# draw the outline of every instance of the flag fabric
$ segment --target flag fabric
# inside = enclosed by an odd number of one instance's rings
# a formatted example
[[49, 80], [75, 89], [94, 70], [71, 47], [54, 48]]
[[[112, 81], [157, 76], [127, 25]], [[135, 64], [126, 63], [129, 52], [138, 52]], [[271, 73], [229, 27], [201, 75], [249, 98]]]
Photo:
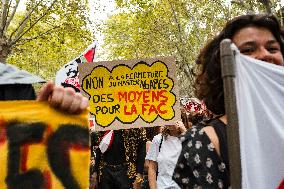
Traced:
[[89, 45], [85, 51], [82, 54], [66, 64], [57, 72], [55, 82], [57, 86], [70, 87], [75, 88], [73, 89], [77, 92], [80, 92], [79, 73], [78, 68], [78, 64], [89, 62], [94, 62], [95, 60], [96, 49], [97, 45], [97, 41], [95, 41], [90, 45]]
[[236, 55], [236, 73], [235, 84], [237, 107], [239, 123], [241, 160], [242, 172], [242, 188], [247, 189], [266, 189], [283, 188], [284, 170], [284, 90], [284, 67], [261, 61], [242, 55], [237, 50]]
[[95, 49], [96, 45], [97, 44], [93, 45], [92, 45], [88, 47], [86, 52], [84, 52], [81, 56], [76, 59], [76, 62], [79, 63], [90, 62], [94, 62]]
[[112, 130], [110, 130], [106, 132], [104, 136], [103, 136], [99, 145], [100, 151], [103, 153], [107, 151], [111, 146], [113, 141], [114, 135], [114, 131]]

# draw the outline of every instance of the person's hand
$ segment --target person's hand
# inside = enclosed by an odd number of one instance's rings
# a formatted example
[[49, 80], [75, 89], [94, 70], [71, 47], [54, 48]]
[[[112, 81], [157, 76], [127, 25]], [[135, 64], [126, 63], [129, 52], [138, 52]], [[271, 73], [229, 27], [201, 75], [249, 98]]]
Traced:
[[134, 181], [133, 185], [133, 189], [141, 189], [141, 183], [139, 183], [135, 181]]
[[136, 178], [133, 183], [133, 189], [141, 189], [141, 183], [143, 182], [143, 178], [141, 174], [138, 173]]
[[93, 156], [90, 161], [90, 164], [91, 166], [95, 165], [95, 160]]
[[97, 189], [98, 187], [98, 182], [97, 173], [95, 172], [94, 171], [93, 176], [94, 188]]
[[97, 189], [98, 187], [97, 173], [95, 172], [91, 175], [91, 179], [89, 185], [90, 183], [89, 188], [90, 189]]
[[187, 131], [187, 129], [183, 123], [182, 121], [177, 121], [175, 125], [176, 129], [180, 131], [182, 135], [183, 134]]
[[52, 106], [69, 113], [79, 113], [83, 111], [84, 110], [86, 110], [89, 104], [88, 99], [80, 94], [81, 93], [76, 93], [74, 89], [72, 88], [64, 88], [61, 86], [55, 86], [55, 84], [51, 81], [50, 81], [42, 87], [38, 95], [37, 100], [40, 101], [48, 101]]

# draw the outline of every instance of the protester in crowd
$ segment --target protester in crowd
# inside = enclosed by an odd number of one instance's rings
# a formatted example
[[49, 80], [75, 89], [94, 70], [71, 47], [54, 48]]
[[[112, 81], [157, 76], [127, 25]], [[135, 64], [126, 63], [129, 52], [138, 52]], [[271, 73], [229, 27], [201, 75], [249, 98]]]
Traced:
[[[146, 130], [147, 141], [146, 144], [146, 154], [147, 154], [149, 150], [152, 143], [153, 137], [162, 132], [163, 128], [164, 127], [157, 126], [155, 127], [151, 127], [145, 128]], [[148, 177], [149, 160], [145, 159], [144, 166], [143, 178], [143, 182], [141, 184], [141, 189], [150, 189]]]
[[283, 57], [284, 47], [282, 41], [282, 32], [279, 24], [275, 16], [258, 14], [259, 15], [245, 15], [237, 17], [227, 23], [223, 30], [211, 41], [204, 47], [198, 57], [197, 63], [202, 66], [201, 72], [198, 76], [195, 85], [198, 99], [203, 99], [208, 109], [218, 116], [211, 121], [204, 127], [194, 126], [183, 136], [182, 151], [178, 160], [174, 173], [173, 178], [181, 188], [229, 188], [230, 184], [229, 174], [230, 175], [228, 156], [228, 148], [226, 138], [226, 130], [227, 118], [225, 114], [224, 96], [220, 60], [220, 43], [223, 39], [228, 38], [237, 46], [241, 53], [256, 59], [279, 65], [284, 65]]
[[204, 122], [210, 119], [213, 115], [206, 107], [206, 106], [203, 101], [198, 100], [200, 99], [194, 98], [183, 98], [180, 102], [182, 108], [181, 109], [181, 118], [186, 128], [189, 128], [193, 126], [191, 125], [195, 125], [200, 122]]
[[[137, 189], [141, 188], [141, 184], [143, 181], [143, 173], [144, 163], [146, 152], [146, 130], [143, 128], [134, 128], [136, 129], [114, 130], [116, 131], [100, 132], [99, 135], [101, 139], [102, 137], [99, 147], [96, 151], [95, 170], [94, 179], [95, 177], [95, 185], [100, 189], [127, 189], [132, 188]], [[109, 134], [111, 139], [108, 144], [106, 149], [101, 145], [105, 138], [109, 137]]]
[[[32, 100], [36, 99], [36, 94], [34, 89], [31, 83], [44, 82], [42, 79], [25, 71], [19, 69], [13, 66], [8, 64], [0, 63], [0, 100]], [[89, 103], [87, 98], [82, 96], [80, 93], [76, 93], [72, 88], [65, 88], [56, 86], [52, 81], [50, 81], [42, 87], [38, 95], [37, 100], [42, 101], [48, 101], [50, 105], [51, 105], [61, 110], [71, 113], [79, 113], [87, 108]]]
[[150, 148], [147, 154], [145, 160], [149, 161], [148, 170], [148, 177], [150, 189], [156, 189], [173, 188], [171, 189], [179, 188], [177, 184], [172, 180], [172, 174], [176, 164], [177, 159], [179, 156], [181, 149], [181, 143], [178, 137], [181, 133], [187, 131], [184, 125], [180, 120], [174, 125], [170, 125], [164, 126], [162, 133], [157, 135], [154, 137]]
[[183, 133], [192, 126], [192, 122], [195, 124], [199, 122], [207, 119], [211, 115], [204, 104], [199, 100], [195, 98], [185, 98], [187, 99], [180, 100], [181, 104], [181, 117], [182, 121], [177, 122], [174, 126], [168, 126], [164, 127], [162, 133], [155, 136], [153, 140], [145, 161], [149, 161], [149, 172], [148, 170], [149, 178], [149, 184], [151, 189], [162, 188], [160, 189], [169, 188], [179, 188], [176, 183], [172, 179], [172, 175], [178, 158], [181, 151], [181, 140], [177, 137]]

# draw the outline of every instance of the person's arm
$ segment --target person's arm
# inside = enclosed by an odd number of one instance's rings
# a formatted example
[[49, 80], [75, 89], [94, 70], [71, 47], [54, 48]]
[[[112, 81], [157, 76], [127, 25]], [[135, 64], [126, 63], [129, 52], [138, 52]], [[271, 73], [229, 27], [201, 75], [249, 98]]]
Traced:
[[[146, 154], [148, 152], [152, 143], [151, 141], [147, 141], [146, 144]], [[148, 170], [148, 167], [149, 161], [145, 159], [144, 166], [144, 170]]]
[[149, 162], [148, 165], [148, 178], [150, 189], [156, 189], [157, 187], [156, 178], [157, 180], [157, 170], [158, 168], [157, 159], [160, 149], [159, 151], [159, 147], [161, 142], [162, 137], [161, 134], [157, 134], [159, 135], [154, 136], [153, 140], [145, 159]]
[[156, 179], [157, 175], [156, 176], [157, 170], [157, 162], [155, 161], [149, 160], [148, 174], [148, 178], [150, 189], [156, 189], [157, 187]]
[[220, 152], [220, 147], [219, 140], [214, 128], [212, 127], [214, 126], [207, 126], [203, 128], [203, 129], [207, 135], [209, 139], [210, 139], [214, 146], [216, 151], [218, 154], [218, 155], [222, 154]]
[[174, 126], [175, 129], [179, 131], [181, 135], [185, 134], [187, 130], [187, 129], [182, 121], [177, 121]]
[[98, 188], [98, 179], [97, 172], [94, 172], [92, 175], [92, 183], [93, 181], [92, 186], [93, 188], [96, 189]]
[[84, 110], [86, 110], [89, 104], [88, 99], [81, 94], [80, 93], [76, 93], [74, 89], [72, 88], [64, 88], [61, 86], [55, 86], [55, 84], [51, 81], [50, 81], [42, 87], [38, 95], [37, 100], [40, 101], [48, 101], [52, 106], [69, 113], [79, 113]]

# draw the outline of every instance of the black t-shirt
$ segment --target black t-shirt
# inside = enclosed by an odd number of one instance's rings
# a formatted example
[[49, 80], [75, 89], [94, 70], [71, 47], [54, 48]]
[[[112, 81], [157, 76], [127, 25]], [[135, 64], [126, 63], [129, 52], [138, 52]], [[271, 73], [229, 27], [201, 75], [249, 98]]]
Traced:
[[122, 131], [120, 130], [114, 130], [114, 134], [113, 143], [110, 147], [104, 154], [104, 161], [108, 164], [112, 165], [116, 165], [125, 163], [125, 153], [124, 140], [122, 135]]

